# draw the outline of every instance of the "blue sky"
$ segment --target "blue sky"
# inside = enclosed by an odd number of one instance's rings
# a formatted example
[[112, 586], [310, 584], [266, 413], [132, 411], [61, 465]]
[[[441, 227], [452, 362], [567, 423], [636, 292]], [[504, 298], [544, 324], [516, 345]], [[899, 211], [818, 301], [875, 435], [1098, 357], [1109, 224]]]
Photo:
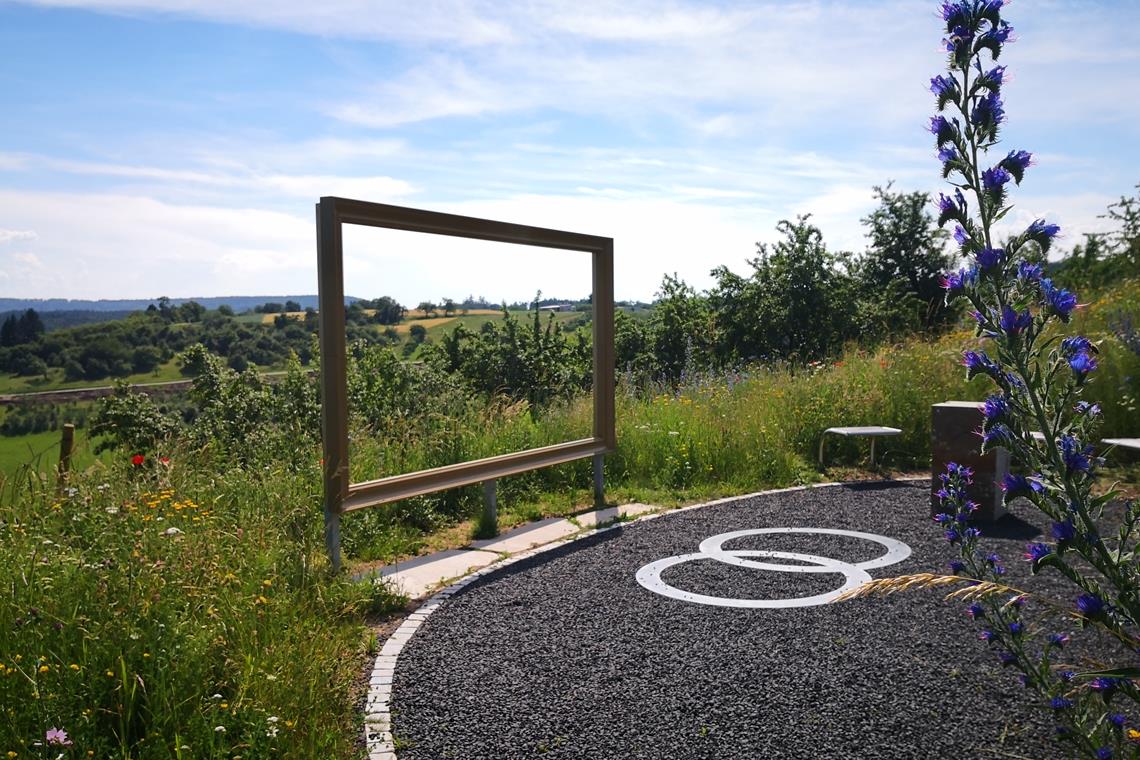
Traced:
[[[665, 272], [676, 272], [700, 288], [718, 264], [743, 271], [757, 241], [771, 241], [777, 220], [810, 211], [832, 249], [863, 251], [861, 219], [873, 207], [872, 186], [893, 179], [900, 190], [941, 190], [930, 135], [922, 130], [934, 105], [926, 83], [943, 65], [935, 3], [908, 0], [720, 3], [581, 0], [389, 2], [385, 0], [66, 0], [20, 3], [0, 1], [0, 89], [6, 101], [0, 127], [0, 296], [100, 298], [316, 292], [313, 204], [322, 194], [345, 196], [614, 236], [618, 298], [651, 298]], [[1014, 225], [1045, 216], [1064, 225], [1066, 248], [1107, 224], [1097, 214], [1140, 182], [1140, 45], [1140, 2], [1019, 0], [1005, 11], [1020, 38], [1005, 54], [1014, 79], [1007, 86], [1006, 147], [1031, 149], [1039, 159], [1015, 197]], [[407, 302], [443, 297], [525, 298], [539, 288], [551, 295], [578, 296], [588, 292], [588, 262], [579, 256], [367, 230], [346, 236], [347, 291], [364, 297], [389, 293]]]

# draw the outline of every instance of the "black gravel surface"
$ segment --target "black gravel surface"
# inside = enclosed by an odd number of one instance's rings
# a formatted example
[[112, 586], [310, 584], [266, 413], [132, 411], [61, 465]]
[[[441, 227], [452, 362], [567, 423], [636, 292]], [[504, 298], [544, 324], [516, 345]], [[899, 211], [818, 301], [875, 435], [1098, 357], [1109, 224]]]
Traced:
[[[1028, 693], [977, 637], [978, 627], [963, 614], [963, 604], [942, 602], [942, 593], [924, 591], [796, 609], [739, 609], [687, 603], [649, 592], [635, 581], [636, 570], [652, 560], [694, 552], [705, 537], [738, 529], [776, 527], [842, 528], [897, 538], [914, 550], [902, 563], [869, 571], [874, 578], [944, 569], [952, 553], [929, 519], [928, 484], [890, 483], [822, 488], [749, 498], [636, 523], [582, 540], [490, 574], [453, 596], [424, 623], [401, 653], [393, 684], [393, 729], [401, 760], [555, 757], [572, 758], [1064, 758], [1045, 710], [1027, 703]], [[703, 594], [739, 598], [788, 598], [823, 593], [841, 585], [842, 575], [768, 572], [703, 560], [673, 566], [662, 575], [672, 585]], [[986, 531], [987, 542], [1006, 558], [1011, 584], [1069, 591], [1063, 583], [1045, 576], [1030, 580], [1020, 554], [1045, 524], [1029, 504], [1014, 505], [1013, 514]], [[883, 554], [883, 547], [852, 538], [791, 534], [738, 539], [726, 547], [805, 552], [857, 563]]]

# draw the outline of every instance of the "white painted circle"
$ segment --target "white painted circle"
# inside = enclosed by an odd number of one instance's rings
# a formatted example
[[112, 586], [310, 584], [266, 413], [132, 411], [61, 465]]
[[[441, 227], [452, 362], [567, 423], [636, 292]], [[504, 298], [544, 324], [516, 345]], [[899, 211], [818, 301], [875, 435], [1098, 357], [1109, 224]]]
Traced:
[[[785, 565], [750, 561], [741, 557], [754, 556], [749, 551], [723, 550], [723, 544], [734, 539], [753, 535], [776, 534], [822, 534], [857, 538], [880, 544], [887, 549], [886, 553], [875, 559], [852, 564], [856, 567], [867, 570], [896, 564], [910, 556], [911, 548], [901, 541], [875, 534], [839, 529], [795, 528], [764, 528], [739, 530], [710, 537], [701, 542], [698, 548], [701, 553], [724, 563], [743, 567], [784, 572], [824, 573], [837, 572], [816, 561], [816, 566]], [[794, 559], [806, 562], [815, 562], [802, 557], [813, 557], [817, 555], [803, 555], [795, 557], [779, 557], [786, 559]]]
[[[872, 580], [866, 570], [894, 564], [907, 558], [911, 553], [910, 547], [901, 541], [874, 534], [837, 529], [793, 528], [771, 528], [742, 530], [711, 536], [700, 543], [700, 552], [669, 557], [646, 564], [637, 571], [636, 579], [644, 588], [664, 596], [682, 601], [721, 607], [775, 609], [814, 606], [830, 603], [842, 594]], [[660, 574], [668, 568], [685, 562], [711, 559], [731, 565], [778, 572], [843, 574], [846, 580], [839, 588], [814, 596], [784, 599], [743, 599], [720, 597], [686, 591], [666, 583]], [[811, 554], [763, 550], [724, 550], [723, 544], [733, 539], [749, 535], [778, 534], [784, 533], [813, 533], [854, 537], [878, 543], [887, 548], [887, 552], [878, 558], [854, 564], [843, 561]], [[747, 557], [769, 558], [791, 560], [809, 564], [795, 565], [751, 561]]]

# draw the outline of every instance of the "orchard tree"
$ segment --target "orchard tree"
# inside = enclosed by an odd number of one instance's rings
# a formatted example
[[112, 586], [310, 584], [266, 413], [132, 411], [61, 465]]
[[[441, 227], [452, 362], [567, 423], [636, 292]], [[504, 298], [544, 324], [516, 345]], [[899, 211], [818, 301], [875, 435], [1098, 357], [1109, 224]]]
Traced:
[[892, 192], [892, 183], [888, 182], [886, 187], [874, 186], [875, 196], [879, 203], [878, 207], [862, 220], [870, 240], [870, 246], [856, 267], [861, 293], [911, 293], [921, 304], [920, 319], [924, 327], [929, 328], [945, 323], [953, 318], [953, 311], [945, 307], [940, 275], [952, 264], [952, 258], [945, 252], [946, 232], [938, 228], [929, 211], [930, 195], [920, 192]]

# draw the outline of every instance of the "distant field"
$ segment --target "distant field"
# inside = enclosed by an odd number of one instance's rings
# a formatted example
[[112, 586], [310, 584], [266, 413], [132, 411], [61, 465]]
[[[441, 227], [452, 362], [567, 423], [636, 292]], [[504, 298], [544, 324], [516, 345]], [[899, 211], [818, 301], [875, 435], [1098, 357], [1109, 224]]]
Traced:
[[[42, 376], [32, 377], [17, 377], [0, 373], [0, 394], [24, 393], [79, 388], [111, 386], [114, 379], [65, 381], [62, 368], [50, 368], [47, 381]], [[156, 372], [133, 374], [124, 378], [133, 384], [161, 382], [185, 379], [174, 360], [159, 366]]]
[[[57, 431], [45, 432], [13, 437], [0, 436], [0, 477], [11, 476], [22, 466], [29, 465], [41, 472], [54, 472], [58, 464], [61, 432]], [[72, 462], [72, 469], [77, 470], [85, 469], [99, 460], [107, 460], [112, 454], [106, 453], [98, 457], [92, 451], [93, 446], [88, 443], [86, 429], [79, 429], [75, 435], [75, 449]]]

